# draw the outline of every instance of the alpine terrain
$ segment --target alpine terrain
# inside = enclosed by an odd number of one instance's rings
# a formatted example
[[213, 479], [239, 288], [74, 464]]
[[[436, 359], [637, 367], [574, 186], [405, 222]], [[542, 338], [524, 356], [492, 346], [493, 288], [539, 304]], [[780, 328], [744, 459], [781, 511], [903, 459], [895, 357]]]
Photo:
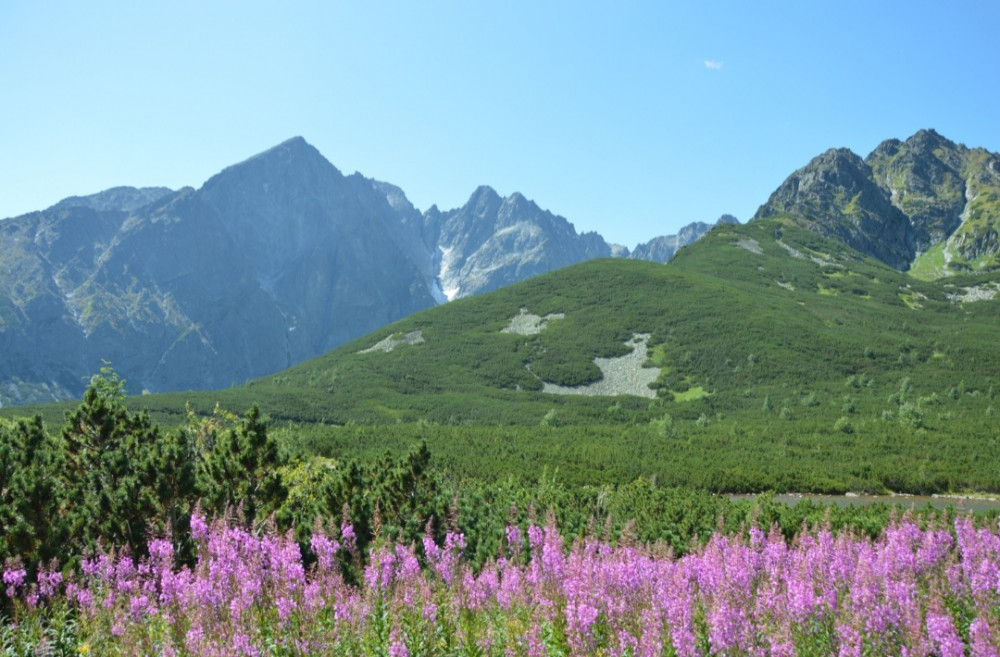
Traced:
[[[89, 196], [67, 198], [46, 210], [0, 221], [0, 406], [79, 397], [90, 375], [109, 362], [128, 382], [130, 392], [224, 388], [304, 361], [413, 312], [447, 300], [472, 295], [590, 258], [629, 254], [593, 233], [579, 235], [567, 220], [541, 209], [518, 193], [504, 199], [487, 186], [477, 189], [463, 208], [418, 212], [398, 187], [355, 174], [346, 177], [302, 138], [295, 138], [211, 177], [200, 189], [135, 188], [119, 187]], [[708, 227], [700, 224], [685, 230], [684, 241], [698, 237]], [[666, 260], [662, 250], [648, 257]]]

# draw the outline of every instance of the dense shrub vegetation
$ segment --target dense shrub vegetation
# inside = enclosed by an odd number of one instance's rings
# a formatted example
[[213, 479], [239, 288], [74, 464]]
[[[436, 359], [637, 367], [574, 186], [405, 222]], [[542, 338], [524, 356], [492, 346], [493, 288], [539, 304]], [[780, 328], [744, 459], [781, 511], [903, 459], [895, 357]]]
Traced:
[[[466, 537], [465, 559], [476, 569], [498, 554], [508, 525], [525, 527], [551, 511], [564, 535], [570, 539], [598, 531], [610, 542], [624, 534], [642, 542], [663, 542], [681, 555], [719, 529], [731, 534], [741, 526], [778, 527], [789, 538], [806, 522], [828, 522], [833, 529], [848, 527], [874, 537], [887, 524], [891, 510], [886, 506], [827, 508], [806, 502], [791, 507], [767, 501], [735, 502], [709, 491], [764, 490], [774, 483], [809, 484], [809, 478], [787, 474], [799, 466], [791, 460], [787, 471], [770, 474], [755, 461], [737, 464], [724, 459], [682, 460], [685, 453], [725, 455], [720, 446], [706, 447], [713, 435], [677, 437], [669, 422], [629, 428], [615, 449], [606, 429], [554, 428], [532, 430], [418, 426], [271, 430], [255, 406], [242, 418], [218, 409], [206, 418], [191, 414], [183, 427], [163, 431], [144, 413], [126, 409], [122, 383], [111, 371], [94, 377], [81, 405], [68, 415], [60, 433], [50, 435], [39, 418], [0, 422], [0, 562], [21, 564], [31, 573], [40, 565], [71, 568], [100, 546], [114, 546], [138, 557], [147, 555], [149, 535], [167, 536], [181, 562], [191, 560], [190, 519], [196, 508], [211, 517], [229, 513], [241, 526], [254, 527], [267, 523], [307, 545], [315, 523], [351, 522], [361, 556], [376, 538], [408, 544], [429, 536], [440, 542], [450, 530]], [[661, 453], [682, 467], [648, 473]], [[827, 467], [824, 481], [835, 481], [840, 471]], [[959, 460], [947, 467], [972, 467], [974, 463]], [[897, 477], [904, 482], [907, 470], [902, 466]], [[349, 581], [359, 573], [344, 572]]]

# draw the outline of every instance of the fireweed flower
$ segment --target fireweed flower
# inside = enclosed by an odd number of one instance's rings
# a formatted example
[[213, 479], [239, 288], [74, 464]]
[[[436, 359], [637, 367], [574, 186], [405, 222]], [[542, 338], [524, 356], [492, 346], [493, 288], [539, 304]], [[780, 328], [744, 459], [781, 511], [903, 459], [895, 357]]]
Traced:
[[344, 548], [353, 553], [357, 550], [356, 535], [352, 524], [346, 523], [341, 526], [341, 537], [343, 542]]
[[316, 556], [319, 568], [325, 571], [329, 571], [334, 568], [336, 557], [336, 553], [340, 548], [339, 543], [319, 533], [314, 533], [310, 540], [310, 548]]
[[58, 590], [63, 581], [63, 576], [61, 572], [57, 570], [47, 570], [40, 567], [37, 577], [40, 595], [46, 598], [54, 596]]
[[509, 525], [506, 529], [506, 536], [508, 548], [508, 553], [510, 558], [516, 558], [520, 553], [523, 547], [522, 543], [523, 539], [520, 527], [516, 525]]
[[2, 577], [3, 583], [6, 588], [6, 592], [7, 596], [12, 598], [16, 596], [23, 587], [26, 579], [26, 569], [17, 565], [10, 564], [4, 569]]
[[208, 526], [205, 517], [196, 508], [191, 517], [190, 523], [192, 538], [197, 541], [204, 540], [208, 534]]
[[[358, 653], [370, 648], [384, 654], [425, 654], [441, 640], [451, 641], [449, 650], [499, 655], [675, 654], [682, 657], [710, 654], [757, 655], [832, 654], [978, 655], [1000, 657], [995, 627], [1000, 620], [1000, 532], [995, 528], [977, 528], [970, 518], [923, 528], [905, 519], [890, 526], [878, 540], [823, 529], [804, 531], [789, 545], [778, 531], [713, 536], [705, 545], [680, 558], [651, 546], [615, 545], [591, 539], [567, 542], [551, 521], [544, 527], [529, 526], [526, 537], [508, 527], [506, 558], [491, 559], [477, 574], [464, 557], [465, 536], [450, 532], [440, 546], [427, 535], [422, 543], [427, 565], [421, 568], [413, 545], [387, 544], [371, 551], [359, 585], [346, 584], [335, 562], [341, 545], [317, 532], [309, 542], [316, 564], [306, 570], [301, 549], [290, 534], [256, 533], [220, 521], [201, 524], [194, 567], [175, 565], [173, 548], [168, 541], [150, 540], [147, 560], [108, 551], [83, 560], [80, 575], [63, 582], [61, 573], [40, 567], [35, 582], [28, 582], [23, 567], [7, 563], [2, 583], [26, 601], [64, 596], [87, 636], [106, 636], [109, 651], [130, 654], [244, 655]], [[342, 530], [345, 544], [354, 540], [347, 524]], [[44, 613], [45, 604], [23, 613]]]
[[942, 657], [964, 657], [964, 648], [961, 640], [950, 617], [934, 611], [929, 611], [926, 620], [928, 636], [937, 653]]
[[969, 630], [971, 644], [970, 647], [970, 654], [976, 657], [1000, 657], [1000, 651], [997, 649], [990, 625], [986, 619], [978, 616], [971, 624]]

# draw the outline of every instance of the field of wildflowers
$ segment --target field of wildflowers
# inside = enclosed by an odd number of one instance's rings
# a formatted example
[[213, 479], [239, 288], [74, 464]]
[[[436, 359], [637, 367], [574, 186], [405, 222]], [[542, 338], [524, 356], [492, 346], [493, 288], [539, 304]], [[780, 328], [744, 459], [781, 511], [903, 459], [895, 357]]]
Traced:
[[[201, 655], [877, 655], [1000, 656], [1000, 534], [995, 526], [981, 527], [965, 516], [946, 522], [918, 522], [906, 516], [892, 523], [878, 539], [818, 527], [803, 531], [791, 543], [778, 531], [749, 530], [733, 537], [719, 534], [681, 558], [663, 545], [610, 544], [593, 537], [567, 544], [551, 519], [544, 526], [508, 527], [502, 553], [475, 572], [463, 557], [464, 536], [449, 532], [442, 544], [377, 544], [363, 560], [349, 523], [332, 532], [315, 531], [306, 550], [289, 535], [248, 529], [196, 513], [191, 520], [197, 555], [192, 565], [178, 566], [169, 540], [151, 540], [147, 559], [107, 550], [83, 561], [77, 576], [40, 568], [33, 579], [16, 563], [7, 563], [2, 576], [9, 607], [0, 632], [0, 654]], [[360, 576], [353, 584], [342, 574], [351, 562]]]

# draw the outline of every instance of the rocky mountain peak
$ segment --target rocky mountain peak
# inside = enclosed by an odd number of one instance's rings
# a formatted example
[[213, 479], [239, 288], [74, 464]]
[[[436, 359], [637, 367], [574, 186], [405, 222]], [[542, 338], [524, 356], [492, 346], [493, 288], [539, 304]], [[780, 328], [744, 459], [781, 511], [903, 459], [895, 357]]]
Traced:
[[500, 205], [502, 204], [503, 200], [493, 188], [485, 185], [480, 185], [473, 193], [470, 197], [465, 207], [470, 208], [475, 216], [480, 218], [495, 217]]
[[343, 179], [341, 172], [322, 156], [320, 152], [300, 137], [295, 137], [239, 163], [226, 168], [205, 182], [200, 191], [210, 197], [227, 197], [238, 188], [242, 194], [249, 191], [251, 187], [266, 193], [283, 190], [293, 194], [314, 193]]
[[[903, 141], [894, 138], [882, 142], [863, 160], [846, 149], [831, 149], [791, 175], [759, 210], [756, 218], [788, 213], [799, 217], [816, 230], [840, 237], [850, 245], [898, 269], [908, 269], [920, 254], [944, 243], [945, 270], [934, 264], [938, 275], [974, 268], [993, 267], [1000, 263], [1000, 156], [981, 149], [969, 149], [945, 138], [932, 129], [924, 129]], [[939, 252], [934, 261], [942, 260]]]
[[811, 218], [819, 218], [832, 211], [840, 212], [844, 194], [850, 199], [870, 186], [870, 169], [859, 156], [847, 149], [841, 148], [829, 150], [813, 159], [804, 167], [790, 175], [758, 211], [754, 218], [761, 218], [783, 213], [796, 213]]
[[316, 148], [311, 145], [301, 136], [294, 136], [256, 155], [249, 158], [246, 161], [274, 159], [283, 159], [287, 161], [302, 158], [314, 158], [318, 157], [325, 160]]
[[693, 222], [681, 228], [676, 235], [666, 235], [657, 237], [644, 243], [639, 244], [629, 253], [626, 248], [620, 256], [635, 259], [664, 263], [672, 259], [678, 250], [698, 240], [716, 225], [721, 224], [739, 224], [738, 218], [724, 213], [714, 225], [703, 222]]
[[957, 144], [943, 137], [933, 129], [920, 129], [905, 142], [907, 147], [918, 153], [927, 155], [932, 153], [939, 148], [955, 149]]
[[425, 240], [437, 252], [438, 280], [443, 296], [448, 299], [469, 296], [497, 288], [528, 277], [591, 258], [611, 255], [611, 249], [601, 237], [596, 235], [578, 235], [572, 225], [564, 218], [542, 209], [518, 191], [504, 198], [487, 185], [477, 188], [463, 207], [442, 213], [435, 206], [425, 213]]
[[875, 181], [871, 167], [850, 149], [838, 148], [828, 150], [788, 177], [756, 214], [755, 219], [784, 214], [796, 215], [803, 219], [814, 229], [824, 234], [837, 236], [853, 247], [901, 270], [908, 267], [915, 253], [913, 230], [908, 218], [892, 204], [888, 195]]
[[944, 138], [932, 130], [921, 130], [905, 141], [890, 140], [879, 145], [866, 159], [872, 170], [875, 181], [888, 195], [892, 204], [906, 214], [914, 229], [916, 251], [923, 251], [947, 238], [960, 224], [966, 203], [964, 175], [966, 149]]

